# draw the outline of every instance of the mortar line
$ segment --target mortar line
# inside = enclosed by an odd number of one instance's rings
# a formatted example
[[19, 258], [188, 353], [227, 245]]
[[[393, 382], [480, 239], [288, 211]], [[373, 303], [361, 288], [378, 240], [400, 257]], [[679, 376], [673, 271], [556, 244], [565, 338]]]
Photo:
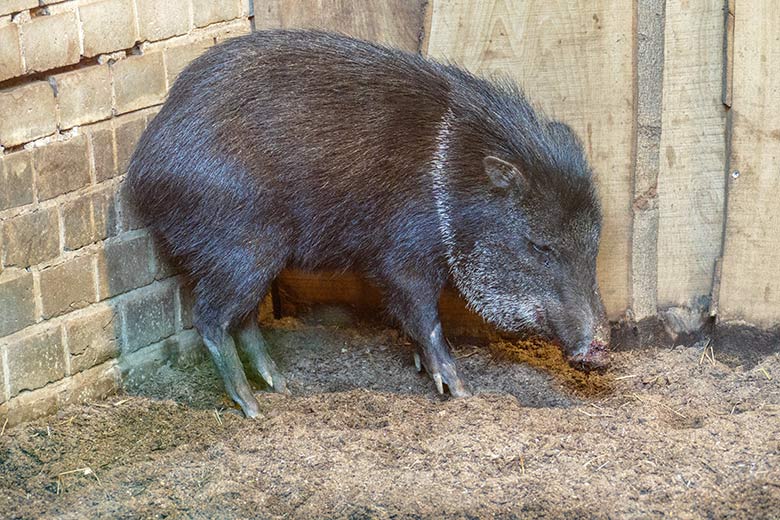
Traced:
[[38, 267], [32, 267], [31, 271], [33, 278], [33, 291], [35, 311], [35, 325], [44, 321], [43, 317], [43, 308], [40, 284], [40, 273]]
[[72, 373], [70, 353], [68, 343], [67, 328], [65, 328], [64, 320], [59, 323], [60, 333], [62, 341], [63, 357], [64, 361], [65, 375], [64, 379], [73, 375]]
[[10, 394], [10, 370], [8, 360], [7, 345], [0, 345], [0, 355], [2, 363], [3, 374], [4, 382], [2, 389], [5, 402], [9, 402], [11, 397]]

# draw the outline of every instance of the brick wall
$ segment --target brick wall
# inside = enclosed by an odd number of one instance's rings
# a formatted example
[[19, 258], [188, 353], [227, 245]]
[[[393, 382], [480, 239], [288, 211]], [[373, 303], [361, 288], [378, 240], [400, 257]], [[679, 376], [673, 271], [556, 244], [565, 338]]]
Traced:
[[125, 202], [122, 185], [128, 159], [142, 130], [158, 109], [177, 74], [192, 59], [217, 41], [251, 31], [249, 0], [1, 0], [0, 5], [0, 422], [16, 423], [83, 399], [99, 397], [115, 390], [129, 370], [190, 353], [199, 347], [198, 335], [191, 329], [186, 292], [174, 272], [160, 259], [147, 232], [139, 226]]

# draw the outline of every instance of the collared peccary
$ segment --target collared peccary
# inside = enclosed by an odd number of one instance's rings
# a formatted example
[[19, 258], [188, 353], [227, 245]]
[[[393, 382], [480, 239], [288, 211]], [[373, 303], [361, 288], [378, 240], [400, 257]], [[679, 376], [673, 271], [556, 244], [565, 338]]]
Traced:
[[569, 127], [535, 112], [520, 90], [509, 82], [491, 83], [458, 68], [416, 55], [326, 32], [277, 30], [260, 32], [227, 41], [194, 60], [178, 77], [164, 106], [145, 131], [132, 158], [127, 179], [135, 204], [159, 243], [194, 283], [194, 322], [214, 359], [228, 392], [249, 417], [260, 413], [235, 347], [243, 350], [253, 369], [278, 391], [286, 391], [285, 380], [269, 356], [255, 317], [257, 307], [275, 277], [286, 265], [304, 269], [356, 269], [383, 289], [390, 313], [417, 344], [416, 366], [425, 368], [442, 394], [445, 383], [454, 397], [469, 394], [442, 333], [436, 303], [448, 279], [483, 318], [506, 331], [533, 329], [557, 339], [574, 364], [587, 368], [605, 366], [607, 328], [595, 271], [601, 215], [591, 173], [578, 140]]

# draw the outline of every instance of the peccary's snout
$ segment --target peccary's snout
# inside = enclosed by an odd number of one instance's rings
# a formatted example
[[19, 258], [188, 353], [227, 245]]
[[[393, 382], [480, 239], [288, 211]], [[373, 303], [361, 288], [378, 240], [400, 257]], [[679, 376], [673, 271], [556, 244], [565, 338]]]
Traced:
[[605, 319], [597, 324], [592, 334], [586, 335], [575, 348], [568, 358], [569, 363], [575, 368], [586, 371], [603, 371], [609, 366], [609, 348], [610, 330], [608, 322]]

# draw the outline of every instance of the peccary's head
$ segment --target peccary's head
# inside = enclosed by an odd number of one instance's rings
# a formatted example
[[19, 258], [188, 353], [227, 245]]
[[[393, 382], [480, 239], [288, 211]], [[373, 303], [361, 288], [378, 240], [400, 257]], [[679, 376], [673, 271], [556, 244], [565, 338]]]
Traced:
[[534, 330], [558, 341], [573, 366], [585, 369], [606, 367], [609, 329], [596, 277], [596, 260], [600, 241], [601, 212], [592, 177], [579, 140], [567, 125], [556, 122], [544, 122], [524, 151], [512, 153], [506, 149], [482, 153], [483, 187], [477, 196], [478, 202], [463, 210], [464, 215], [452, 221], [450, 266], [456, 284], [474, 309], [488, 321], [507, 331]]

